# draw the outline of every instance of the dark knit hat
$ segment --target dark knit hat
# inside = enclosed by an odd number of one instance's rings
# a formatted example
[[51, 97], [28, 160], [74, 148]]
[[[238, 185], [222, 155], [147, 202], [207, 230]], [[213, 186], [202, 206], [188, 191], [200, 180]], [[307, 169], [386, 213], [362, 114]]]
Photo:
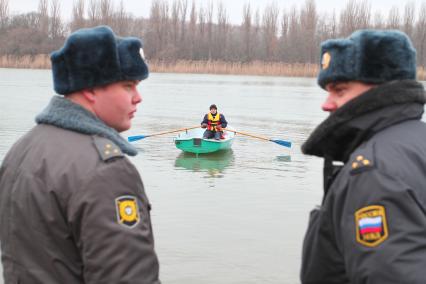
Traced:
[[379, 84], [389, 81], [395, 80], [412, 79], [416, 79], [416, 52], [409, 38], [405, 33], [395, 30], [360, 30], [355, 32], [349, 38], [327, 40], [321, 44], [321, 68], [318, 77], [318, 83], [323, 89], [329, 82], [348, 81], [358, 81], [366, 83]]
[[116, 36], [108, 26], [97, 26], [99, 27], [81, 29], [74, 32], [69, 36], [62, 48], [52, 53], [51, 57], [54, 88], [57, 93], [65, 95], [77, 91], [88, 88], [105, 85], [114, 82], [126, 80], [135, 80], [139, 81], [147, 78], [149, 71], [143, 55], [142, 43], [140, 39], [133, 37], [129, 37], [121, 38]]
[[210, 105], [210, 106], [209, 110], [214, 109], [215, 109], [217, 110], [217, 106], [214, 104]]

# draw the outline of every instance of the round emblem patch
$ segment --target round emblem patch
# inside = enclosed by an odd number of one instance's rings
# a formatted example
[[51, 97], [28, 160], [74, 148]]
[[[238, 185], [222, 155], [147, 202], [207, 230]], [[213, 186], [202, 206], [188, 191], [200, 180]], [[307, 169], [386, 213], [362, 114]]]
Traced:
[[122, 196], [116, 199], [117, 220], [119, 224], [132, 228], [132, 227], [136, 226], [139, 221], [140, 218], [139, 213], [136, 197], [126, 195], [128, 196]]

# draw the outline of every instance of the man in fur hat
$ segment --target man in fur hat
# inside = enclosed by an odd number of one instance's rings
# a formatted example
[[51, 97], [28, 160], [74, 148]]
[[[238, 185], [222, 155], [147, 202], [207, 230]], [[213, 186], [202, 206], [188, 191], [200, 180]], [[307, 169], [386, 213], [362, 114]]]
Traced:
[[352, 34], [349, 38], [325, 41], [321, 47], [322, 62], [318, 78], [319, 85], [329, 93], [322, 106], [322, 110], [330, 112], [330, 116], [317, 127], [302, 147], [303, 153], [324, 158], [324, 194], [322, 205], [311, 212], [309, 226], [304, 240], [301, 275], [301, 283], [405, 283], [416, 284], [425, 283], [426, 248], [426, 125], [421, 120], [424, 111], [425, 95], [423, 85], [416, 81], [416, 53], [408, 37], [403, 32], [393, 31], [361, 30]]
[[130, 37], [118, 38], [108, 26], [77, 30], [70, 35], [62, 48], [51, 55], [54, 89], [60, 96], [54, 96], [47, 108], [36, 117], [37, 125], [15, 144], [5, 158], [0, 170], [0, 237], [5, 284], [20, 283], [24, 284], [45, 283], [159, 283], [159, 264], [154, 248], [154, 241], [149, 211], [151, 207], [138, 172], [125, 155], [136, 156], [137, 150], [118, 134], [129, 129], [138, 105], [142, 100], [137, 88], [138, 83], [148, 77], [148, 69], [143, 56], [142, 44], [139, 39]]

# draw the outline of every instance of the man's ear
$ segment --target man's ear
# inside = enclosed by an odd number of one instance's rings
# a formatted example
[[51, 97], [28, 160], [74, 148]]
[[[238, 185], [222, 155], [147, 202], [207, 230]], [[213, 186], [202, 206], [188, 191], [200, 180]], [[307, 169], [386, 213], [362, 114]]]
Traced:
[[80, 92], [83, 94], [83, 95], [88, 101], [92, 103], [96, 101], [96, 97], [95, 90], [93, 89], [85, 89]]

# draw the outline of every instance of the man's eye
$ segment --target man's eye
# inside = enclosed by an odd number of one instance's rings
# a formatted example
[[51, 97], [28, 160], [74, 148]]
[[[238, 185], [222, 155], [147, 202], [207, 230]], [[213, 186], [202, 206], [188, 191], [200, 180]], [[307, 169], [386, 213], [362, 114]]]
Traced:
[[338, 87], [340, 88], [336, 88], [335, 92], [338, 94], [340, 94], [340, 95], [344, 93], [345, 92], [345, 88], [343, 87]]

